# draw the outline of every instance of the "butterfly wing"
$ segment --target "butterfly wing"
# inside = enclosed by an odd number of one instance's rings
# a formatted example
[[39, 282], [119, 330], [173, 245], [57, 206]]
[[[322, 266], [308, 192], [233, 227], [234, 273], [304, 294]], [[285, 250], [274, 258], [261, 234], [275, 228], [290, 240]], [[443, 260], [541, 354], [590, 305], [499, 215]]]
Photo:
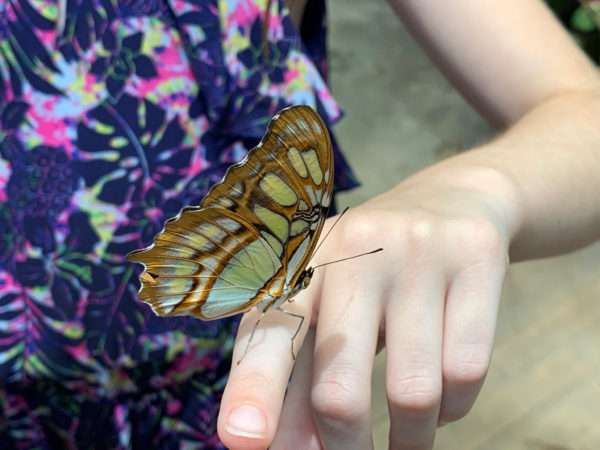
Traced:
[[298, 106], [285, 109], [274, 117], [265, 136], [259, 145], [251, 151], [245, 161], [230, 168], [222, 182], [214, 186], [202, 203], [203, 207], [218, 206], [240, 214], [249, 220], [272, 246], [274, 250], [282, 259], [287, 275], [287, 284], [294, 286], [311, 256], [324, 223], [332, 197], [333, 181], [333, 151], [328, 131], [320, 116], [309, 106]]
[[322, 119], [309, 106], [287, 108], [274, 117], [262, 142], [250, 151], [246, 159], [230, 168], [221, 182], [214, 185], [199, 207], [184, 208], [178, 216], [166, 222], [165, 227], [149, 248], [129, 253], [128, 260], [142, 263], [146, 267], [141, 276], [140, 300], [148, 302], [159, 316], [189, 314], [208, 320], [243, 312], [263, 301], [274, 303], [287, 286], [294, 286], [312, 254], [325, 219], [332, 194], [333, 157], [330, 139]]
[[252, 225], [241, 216], [219, 208], [184, 208], [179, 216], [167, 222], [163, 231], [156, 238], [152, 247], [129, 254], [128, 260], [143, 263], [146, 268], [140, 277], [142, 285], [138, 297], [151, 305], [154, 311], [161, 316], [178, 315], [192, 315], [208, 320], [233, 314], [249, 308], [255, 303], [254, 299], [268, 293], [269, 281], [282, 275], [282, 265], [280, 259]]

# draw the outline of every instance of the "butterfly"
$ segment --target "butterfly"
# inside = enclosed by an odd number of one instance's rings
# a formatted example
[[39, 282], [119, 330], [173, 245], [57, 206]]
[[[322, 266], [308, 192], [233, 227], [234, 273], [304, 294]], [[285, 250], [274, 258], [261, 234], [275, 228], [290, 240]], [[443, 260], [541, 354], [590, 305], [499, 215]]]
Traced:
[[[138, 294], [139, 299], [149, 304], [159, 316], [191, 315], [204, 320], [212, 320], [245, 312], [256, 307], [260, 313], [275, 309], [300, 319], [300, 324], [292, 339], [292, 354], [294, 358], [293, 341], [301, 328], [304, 317], [282, 309], [283, 304], [309, 285], [315, 269], [307, 266], [313, 254], [331, 203], [334, 171], [332, 146], [328, 131], [321, 117], [309, 106], [294, 106], [281, 111], [273, 117], [264, 136], [258, 145], [251, 150], [243, 161], [230, 167], [221, 181], [214, 185], [198, 206], [184, 207], [177, 216], [166, 221], [164, 227], [149, 247], [129, 253], [126, 260], [143, 264], [145, 269], [140, 276], [141, 287]], [[252, 329], [248, 347], [259, 322]]]

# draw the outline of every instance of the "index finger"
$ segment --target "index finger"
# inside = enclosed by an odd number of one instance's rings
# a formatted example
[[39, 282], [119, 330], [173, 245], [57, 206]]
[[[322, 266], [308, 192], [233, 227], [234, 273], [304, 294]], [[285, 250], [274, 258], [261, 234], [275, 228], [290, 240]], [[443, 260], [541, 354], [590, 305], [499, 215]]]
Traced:
[[[274, 438], [282, 408], [284, 397], [294, 362], [291, 350], [291, 339], [298, 327], [299, 319], [275, 310], [269, 311], [265, 314], [256, 330], [246, 354], [242, 357], [255, 324], [260, 317], [260, 313], [254, 310], [245, 315], [240, 324], [234, 349], [232, 366], [228, 382], [223, 395], [218, 423], [218, 430], [220, 438], [227, 447], [233, 449], [263, 449], [268, 447]], [[294, 350], [297, 355], [309, 325], [312, 306], [311, 295], [317, 282], [306, 290], [297, 295], [293, 303], [287, 303], [281, 307], [292, 313], [306, 317], [294, 341]]]

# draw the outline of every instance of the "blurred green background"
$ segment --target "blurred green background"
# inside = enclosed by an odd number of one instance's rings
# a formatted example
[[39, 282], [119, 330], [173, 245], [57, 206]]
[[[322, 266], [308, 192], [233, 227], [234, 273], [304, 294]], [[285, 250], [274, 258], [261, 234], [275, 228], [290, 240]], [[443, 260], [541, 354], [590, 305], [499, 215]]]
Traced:
[[576, 40], [592, 59], [598, 64], [600, 64], [600, 1], [596, 0], [546, 0], [548, 5], [553, 9], [563, 24], [572, 34]]

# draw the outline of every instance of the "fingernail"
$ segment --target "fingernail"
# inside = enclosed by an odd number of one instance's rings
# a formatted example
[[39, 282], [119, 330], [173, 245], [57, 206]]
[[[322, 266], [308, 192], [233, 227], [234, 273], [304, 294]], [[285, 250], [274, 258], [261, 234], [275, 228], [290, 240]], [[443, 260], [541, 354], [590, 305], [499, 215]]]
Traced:
[[258, 439], [266, 438], [267, 426], [265, 416], [261, 411], [254, 407], [249, 405], [243, 405], [231, 411], [227, 419], [225, 427], [226, 431], [237, 436]]

